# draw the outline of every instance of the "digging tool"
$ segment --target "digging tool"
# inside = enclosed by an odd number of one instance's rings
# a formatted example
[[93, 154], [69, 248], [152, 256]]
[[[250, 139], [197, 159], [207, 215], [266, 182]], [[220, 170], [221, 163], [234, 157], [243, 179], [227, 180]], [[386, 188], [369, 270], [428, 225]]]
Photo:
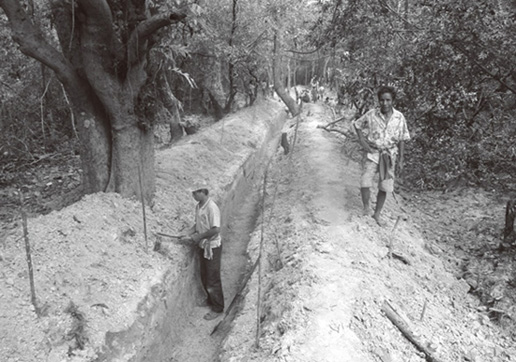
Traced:
[[171, 235], [159, 232], [157, 232], [156, 235], [169, 238], [172, 240], [159, 240], [155, 242], [153, 250], [155, 251], [159, 251], [161, 248], [161, 244], [163, 241], [166, 242], [176, 242], [181, 239], [181, 236], [175, 235]]

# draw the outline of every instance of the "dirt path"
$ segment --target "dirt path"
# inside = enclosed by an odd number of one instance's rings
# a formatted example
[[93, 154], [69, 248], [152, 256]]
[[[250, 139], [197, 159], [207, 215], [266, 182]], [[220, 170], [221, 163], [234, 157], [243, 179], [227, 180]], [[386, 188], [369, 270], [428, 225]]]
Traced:
[[[298, 142], [292, 158], [279, 155], [271, 167], [273, 177], [268, 186], [269, 192], [268, 211], [273, 217], [265, 224], [266, 256], [262, 278], [262, 301], [259, 348], [255, 347], [256, 320], [257, 276], [251, 281], [245, 307], [236, 320], [232, 331], [224, 341], [221, 361], [424, 361], [424, 355], [415, 348], [386, 317], [381, 310], [385, 301], [391, 303], [437, 361], [509, 361], [516, 353], [510, 338], [503, 334], [483, 315], [478, 313], [479, 301], [469, 293], [469, 287], [465, 281], [450, 274], [439, 259], [430, 254], [418, 226], [402, 211], [400, 198], [389, 197], [385, 206], [386, 228], [380, 228], [371, 217], [362, 216], [358, 184], [359, 166], [341, 152], [343, 141], [316, 127], [329, 121], [332, 114], [320, 104], [310, 104], [305, 107], [297, 138]], [[261, 234], [256, 230], [249, 249], [255, 258]], [[396, 254], [404, 257], [405, 261], [389, 257], [389, 244]], [[402, 219], [394, 234], [393, 226], [400, 215]], [[274, 268], [277, 257], [282, 261], [282, 268]], [[275, 243], [281, 247], [279, 256]]]

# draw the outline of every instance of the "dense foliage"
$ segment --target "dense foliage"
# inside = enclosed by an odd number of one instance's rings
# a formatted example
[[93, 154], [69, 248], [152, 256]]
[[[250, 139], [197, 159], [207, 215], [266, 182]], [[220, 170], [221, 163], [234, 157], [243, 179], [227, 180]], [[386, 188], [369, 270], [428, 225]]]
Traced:
[[[280, 59], [281, 79], [285, 86], [308, 83], [316, 75], [325, 87], [338, 93], [339, 99], [364, 111], [375, 104], [374, 90], [381, 84], [392, 84], [398, 89], [397, 107], [407, 115], [413, 139], [407, 146], [406, 182], [410, 187], [447, 189], [459, 185], [477, 185], [489, 188], [515, 188], [516, 162], [516, 45], [515, 5], [509, 0], [488, 1], [484, 0], [378, 0], [366, 2], [358, 0], [330, 0], [300, 1], [200, 0], [192, 2], [187, 24], [160, 33], [162, 41], [156, 44], [149, 55], [149, 81], [143, 89], [138, 112], [151, 120], [157, 118], [160, 108], [179, 109], [184, 113], [207, 112], [220, 116], [243, 104], [251, 104], [259, 92], [266, 94], [273, 77], [274, 59]], [[74, 140], [74, 122], [65, 93], [50, 71], [20, 55], [10, 39], [6, 20], [2, 17], [1, 56], [4, 66], [0, 72], [2, 110], [1, 133], [3, 138], [1, 153], [3, 169], [15, 159], [29, 165], [47, 152], [52, 152], [57, 140]], [[163, 0], [150, 2], [149, 11], [158, 11], [173, 2]], [[49, 11], [43, 11], [40, 21], [50, 22]], [[164, 80], [168, 92], [158, 90], [159, 79]], [[47, 38], [57, 39], [50, 26]], [[166, 93], [174, 94], [167, 100]]]
[[[6, 20], [2, 17], [0, 21], [0, 56], [3, 65], [0, 70], [0, 166], [0, 174], [12, 169], [17, 166], [29, 166], [43, 161], [48, 154], [57, 150], [73, 152], [73, 148], [65, 148], [74, 142], [74, 125], [70, 116], [69, 105], [63, 91], [53, 73], [33, 60], [29, 59], [20, 53], [10, 38]], [[18, 163], [7, 162], [11, 160], [18, 160]]]
[[381, 84], [392, 84], [399, 90], [397, 106], [408, 116], [414, 140], [408, 144], [408, 171], [406, 179], [414, 187], [447, 189], [458, 184], [508, 188], [515, 188], [514, 177], [516, 170], [516, 150], [514, 141], [516, 134], [516, 122], [514, 118], [516, 107], [516, 34], [514, 5], [508, 1], [444, 1], [382, 1], [364, 2], [351, 0], [347, 1], [319, 1], [324, 20], [319, 22], [314, 29], [313, 42], [348, 56], [339, 58], [339, 83], [341, 91], [349, 97], [362, 97], [365, 89], [373, 89]]

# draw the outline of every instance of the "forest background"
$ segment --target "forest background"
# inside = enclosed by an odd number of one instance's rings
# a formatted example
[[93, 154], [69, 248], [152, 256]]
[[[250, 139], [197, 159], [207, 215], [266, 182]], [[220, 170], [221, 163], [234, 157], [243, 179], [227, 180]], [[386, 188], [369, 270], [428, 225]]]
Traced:
[[[155, 130], [167, 128], [166, 142], [172, 143], [187, 133], [194, 132], [200, 116], [218, 119], [274, 89], [292, 114], [299, 113], [299, 105], [286, 90], [296, 85], [308, 86], [315, 76], [331, 97], [323, 100], [335, 108], [335, 121], [341, 117], [340, 109], [355, 108], [357, 117], [375, 105], [375, 91], [381, 84], [393, 85], [398, 91], [396, 107], [406, 115], [413, 138], [408, 144], [403, 187], [413, 190], [447, 190], [470, 185], [505, 193], [516, 190], [516, 0], [447, 0], [272, 0], [123, 1], [119, 0], [0, 0], [0, 56], [3, 65], [0, 69], [0, 184], [3, 206], [23, 204], [35, 212], [49, 212], [54, 205], [42, 201], [54, 192], [66, 193], [68, 204], [91, 192], [114, 191], [126, 196], [145, 196], [151, 203], [154, 190], [153, 154], [156, 140], [162, 140]], [[2, 219], [14, 216], [4, 209]], [[33, 169], [46, 169], [43, 176]]]

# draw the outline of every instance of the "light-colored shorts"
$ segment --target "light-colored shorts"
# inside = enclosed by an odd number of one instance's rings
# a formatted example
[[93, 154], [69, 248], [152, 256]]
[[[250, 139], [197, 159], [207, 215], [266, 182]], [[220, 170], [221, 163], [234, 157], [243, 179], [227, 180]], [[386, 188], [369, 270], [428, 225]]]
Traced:
[[362, 172], [361, 176], [360, 183], [361, 188], [369, 188], [373, 186], [376, 177], [378, 185], [379, 190], [386, 192], [393, 192], [394, 188], [394, 179], [395, 161], [396, 157], [392, 157], [392, 167], [389, 171], [390, 178], [379, 182], [378, 164], [368, 159], [365, 154], [362, 160]]

